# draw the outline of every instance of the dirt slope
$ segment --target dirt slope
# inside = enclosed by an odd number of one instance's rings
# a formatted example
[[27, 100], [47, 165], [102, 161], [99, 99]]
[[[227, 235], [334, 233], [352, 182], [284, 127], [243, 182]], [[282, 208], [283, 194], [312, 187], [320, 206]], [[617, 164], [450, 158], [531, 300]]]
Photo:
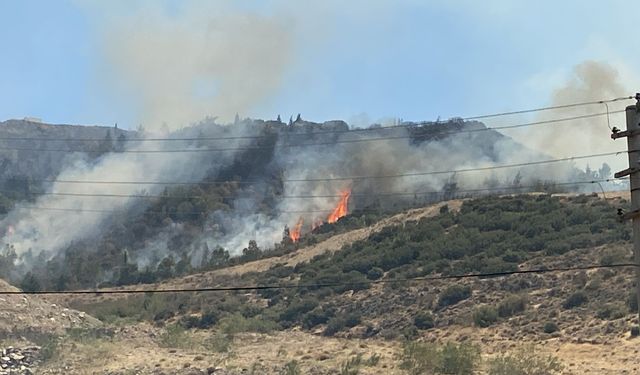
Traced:
[[[66, 328], [93, 327], [99, 327], [101, 322], [85, 313], [69, 309], [50, 302], [38, 296], [27, 296], [26, 295], [0, 295], [0, 337], [6, 335], [24, 335], [46, 333], [62, 333]], [[0, 279], [0, 291], [20, 291], [11, 285]]]

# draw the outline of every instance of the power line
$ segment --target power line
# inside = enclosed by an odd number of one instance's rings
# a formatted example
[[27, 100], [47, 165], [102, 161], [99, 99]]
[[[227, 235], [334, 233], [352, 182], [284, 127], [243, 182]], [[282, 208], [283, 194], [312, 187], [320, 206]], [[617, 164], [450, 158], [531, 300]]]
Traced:
[[[411, 130], [420, 128], [420, 126], [444, 124], [448, 122], [425, 121], [406, 125], [381, 126], [377, 127], [322, 131], [310, 133], [299, 133], [293, 132], [275, 133], [271, 135], [241, 136], [193, 137], [157, 138], [128, 138], [119, 140], [118, 142], [151, 142], [194, 141], [224, 141], [231, 140], [264, 139], [276, 134], [281, 134], [287, 137], [303, 137], [333, 134], [355, 133], [405, 129]], [[452, 131], [438, 131], [433, 135], [447, 135], [509, 129], [584, 119], [625, 112], [624, 110], [618, 110], [591, 114], [567, 117], [562, 118], [511, 125]], [[0, 137], [0, 140], [11, 141], [91, 142], [102, 142], [105, 138], [74, 138], [36, 137]], [[406, 139], [412, 136], [400, 136], [396, 137], [381, 137], [368, 139], [350, 140], [352, 142], [358, 142], [377, 141], [391, 139]], [[90, 152], [97, 153], [104, 152], [99, 150], [89, 151], [78, 150], [34, 149], [40, 151], [63, 152]], [[279, 145], [279, 147], [297, 147], [313, 145], [322, 145], [326, 143], [311, 143], [299, 145]], [[501, 114], [495, 115], [486, 115], [478, 117], [462, 118], [463, 121], [479, 118], [497, 117]], [[230, 150], [226, 149], [203, 149], [203, 151]], [[32, 150], [30, 149], [20, 148], [19, 150]], [[129, 152], [127, 149], [119, 152]], [[146, 152], [156, 152], [154, 149]], [[167, 150], [176, 152], [182, 150]], [[164, 152], [164, 150], [157, 150], [157, 152]], [[192, 152], [186, 150], [183, 152]]]
[[105, 289], [58, 291], [53, 290], [33, 291], [0, 291], [0, 295], [23, 295], [27, 294], [40, 295], [90, 295], [113, 294], [150, 294], [173, 293], [216, 292], [241, 291], [256, 291], [265, 290], [319, 288], [345, 286], [357, 286], [381, 284], [388, 284], [425, 281], [448, 280], [453, 280], [471, 278], [478, 278], [501, 277], [518, 274], [541, 274], [585, 270], [616, 268], [640, 267], [640, 265], [632, 263], [619, 263], [621, 264], [601, 265], [594, 265], [552, 268], [540, 268], [524, 270], [507, 271], [486, 273], [477, 273], [450, 275], [429, 276], [397, 279], [392, 279], [370, 280], [358, 282], [335, 283], [298, 284], [241, 286], [217, 287], [185, 288], [155, 289], [121, 290], [103, 290]]
[[[0, 150], [9, 151], [27, 151], [50, 152], [100, 154], [109, 153], [120, 154], [124, 153], [137, 154], [178, 153], [233, 152], [238, 151], [265, 150], [276, 148], [293, 148], [315, 146], [324, 146], [342, 144], [383, 141], [407, 139], [411, 139], [415, 137], [414, 135], [404, 135], [400, 136], [392, 136], [369, 138], [347, 139], [323, 142], [293, 144], [276, 144], [272, 146], [253, 146], [237, 147], [215, 148], [202, 148], [147, 150], [121, 150], [117, 151], [109, 150], [58, 149], [33, 148], [0, 146]], [[440, 135], [455, 135], [493, 130], [495, 131], [499, 130], [512, 129], [574, 120], [606, 115], [607, 113], [601, 113], [569, 117], [565, 118], [533, 122], [497, 127], [488, 127], [464, 130], [435, 132], [429, 135], [433, 136]], [[234, 138], [210, 138], [210, 140], [228, 140]], [[309, 134], [299, 134], [293, 133], [294, 135], [309, 136]], [[251, 137], [264, 138], [267, 136], [253, 136]], [[323, 134], [321, 133], [311, 133], [310, 135]], [[609, 113], [620, 113], [624, 110]], [[197, 140], [201, 138], [194, 138], [191, 140]]]
[[[198, 199], [207, 197], [203, 195], [159, 195], [137, 194], [83, 193], [61, 192], [30, 192], [26, 194], [36, 197], [41, 195], [60, 196], [83, 197], [118, 198], [162, 199]], [[352, 193], [350, 197], [365, 196], [407, 196], [431, 194], [443, 193], [445, 190], [439, 190], [410, 192], [392, 192]], [[513, 189], [517, 190], [541, 187], [540, 183], [535, 185], [514, 185], [472, 189], [455, 190], [455, 192], [462, 193], [467, 193], [498, 190], [509, 190]], [[566, 181], [562, 182], [550, 181], [545, 181], [553, 186], [568, 186], [586, 184], [592, 184], [619, 181], [626, 179], [626, 177], [621, 178], [601, 179], [581, 181]], [[306, 195], [274, 195], [279, 199], [304, 199], [327, 198], [340, 198], [341, 194], [330, 194], [318, 195], [308, 194]], [[233, 197], [242, 198], [236, 194], [218, 194], [215, 196], [224, 198]], [[7, 194], [15, 192], [10, 190], [2, 190], [0, 193]], [[255, 193], [260, 195], [260, 192]]]
[[483, 115], [475, 116], [463, 118], [463, 120], [474, 120], [486, 118], [504, 116], [529, 113], [549, 110], [564, 109], [582, 106], [591, 105], [602, 104], [614, 102], [624, 100], [628, 100], [636, 98], [632, 95], [633, 96], [627, 96], [606, 100], [601, 100], [584, 102], [553, 106], [543, 107], [532, 109], [522, 110], [507, 112], [495, 113], [497, 114]]
[[[105, 213], [128, 213], [128, 210], [91, 209], [59, 207], [24, 206], [18, 205], [13, 208], [24, 210], [40, 210], [51, 211], [74, 212]], [[453, 194], [477, 193], [481, 192], [494, 191], [523, 190], [541, 187], [539, 185], [531, 185], [527, 186], [507, 186], [461, 190], [457, 190], [450, 192]], [[351, 196], [416, 196], [434, 194], [447, 194], [442, 190], [437, 191], [405, 192], [369, 193], [361, 193], [351, 194]], [[564, 182], [553, 183], [552, 187], [559, 186], [571, 186], [585, 184], [599, 184], [603, 182], [610, 182], [623, 180], [625, 178], [619, 178], [615, 179], [606, 179], [586, 181]], [[311, 213], [330, 213], [334, 209], [319, 209], [317, 210], [277, 210], [278, 213], [298, 214]], [[300, 199], [323, 198], [338, 198], [342, 196], [338, 195], [302, 195], [300, 196], [286, 196], [277, 198], [295, 198]], [[353, 211], [352, 213], [359, 212], [380, 212], [380, 208], [361, 208]], [[178, 212], [157, 211], [151, 211], [147, 210], [143, 214], [153, 214], [164, 215]], [[179, 212], [181, 215], [201, 215], [206, 211]], [[257, 213], [253, 211], [247, 211], [246, 214]], [[233, 211], [238, 213], [238, 210]]]
[[[411, 177], [431, 175], [453, 174], [522, 167], [536, 165], [540, 165], [608, 156], [612, 156], [640, 151], [640, 150], [622, 150], [620, 151], [567, 157], [563, 158], [542, 160], [512, 164], [497, 165], [484, 167], [422, 172], [388, 175], [349, 176], [299, 179], [289, 179], [279, 180], [282, 182], [291, 182], [295, 183], [302, 182], [343, 181]], [[233, 180], [183, 181], [116, 181], [94, 180], [41, 179], [40, 179], [28, 180], [32, 182], [55, 183], [78, 184], [101, 184], [124, 185], [206, 185], [233, 184], [253, 184], [261, 182], [260, 180], [245, 180], [245, 181]]]

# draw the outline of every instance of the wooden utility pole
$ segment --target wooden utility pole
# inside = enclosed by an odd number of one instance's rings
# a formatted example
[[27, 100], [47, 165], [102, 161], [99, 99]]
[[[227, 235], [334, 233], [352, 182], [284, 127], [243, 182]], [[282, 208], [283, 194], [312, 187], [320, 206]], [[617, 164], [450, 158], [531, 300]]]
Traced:
[[636, 295], [638, 303], [638, 322], [640, 325], [640, 265], [640, 234], [640, 94], [636, 94], [635, 98], [638, 103], [626, 107], [626, 131], [618, 131], [615, 128], [610, 138], [615, 139], [627, 136], [629, 168], [614, 174], [616, 178], [629, 176], [630, 181], [631, 207], [630, 211], [622, 216], [623, 220], [632, 219], [634, 260], [635, 268], [635, 279]]

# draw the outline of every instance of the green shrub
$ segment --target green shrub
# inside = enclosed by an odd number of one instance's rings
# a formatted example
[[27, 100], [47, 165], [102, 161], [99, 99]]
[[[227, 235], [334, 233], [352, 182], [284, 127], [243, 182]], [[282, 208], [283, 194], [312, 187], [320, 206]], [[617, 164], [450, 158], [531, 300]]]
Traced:
[[441, 367], [441, 354], [436, 345], [435, 344], [427, 343], [407, 342], [404, 346], [401, 361], [400, 368], [406, 370], [409, 375], [435, 374], [437, 370]]
[[370, 280], [377, 280], [384, 276], [384, 272], [381, 268], [377, 267], [372, 267], [367, 273], [367, 278]]
[[435, 345], [430, 343], [418, 343], [409, 341], [404, 345], [403, 350], [400, 367], [405, 370], [411, 375], [434, 374], [469, 375], [474, 374], [479, 367], [480, 359], [480, 352], [478, 347], [467, 343], [456, 344], [452, 343], [448, 343], [441, 347]]
[[171, 348], [188, 349], [192, 349], [196, 347], [196, 343], [193, 341], [192, 337], [187, 334], [185, 330], [181, 325], [177, 324], [173, 324], [166, 327], [165, 331], [159, 335], [159, 345], [162, 347]]
[[506, 354], [500, 355], [490, 360], [488, 364], [488, 375], [549, 375], [558, 374], [564, 369], [557, 357], [551, 356], [542, 356], [536, 353], [532, 347], [525, 350], [520, 350], [513, 354]]
[[342, 363], [340, 371], [340, 375], [358, 375], [360, 367], [363, 361], [362, 358], [362, 353], [355, 356]]
[[319, 303], [317, 299], [313, 297], [308, 297], [303, 299], [292, 302], [280, 315], [279, 319], [282, 321], [294, 321], [298, 319], [301, 315], [310, 311], [317, 307]]
[[626, 259], [627, 255], [626, 251], [622, 249], [613, 249], [610, 250], [600, 258], [600, 264], [604, 266], [609, 266], [615, 264], [624, 263]]
[[232, 335], [217, 333], [206, 339], [205, 338], [204, 345], [205, 349], [218, 353], [225, 353], [229, 351], [232, 345], [233, 339]]
[[334, 335], [334, 334], [347, 328], [353, 327], [357, 325], [361, 322], [361, 318], [359, 314], [353, 313], [336, 316], [330, 319], [325, 329], [324, 334], [328, 336]]
[[442, 363], [439, 371], [443, 374], [466, 375], [474, 374], [479, 365], [480, 359], [480, 351], [477, 346], [466, 343], [456, 344], [452, 343], [448, 343], [441, 349]]
[[210, 327], [216, 324], [218, 320], [217, 313], [209, 311], [199, 316], [195, 315], [190, 315], [184, 316], [180, 319], [180, 323], [183, 327], [187, 329], [196, 328], [205, 329]]
[[231, 335], [246, 332], [268, 333], [280, 328], [276, 322], [268, 319], [262, 319], [258, 317], [250, 318], [246, 318], [240, 314], [234, 314], [221, 319], [218, 325], [224, 333]]
[[470, 297], [471, 295], [471, 288], [468, 286], [462, 286], [456, 284], [448, 287], [440, 294], [438, 302], [438, 306], [441, 308], [455, 304]]
[[551, 321], [549, 321], [544, 324], [543, 331], [548, 334], [550, 334], [555, 332], [559, 329], [556, 323]]
[[419, 312], [414, 318], [414, 324], [418, 329], [425, 330], [433, 328], [435, 326], [433, 314], [426, 312]]
[[488, 327], [494, 323], [498, 320], [498, 314], [495, 308], [486, 304], [475, 309], [473, 313], [473, 318], [475, 325], [484, 328]]
[[582, 305], [588, 301], [588, 298], [586, 294], [582, 291], [578, 291], [569, 296], [563, 303], [562, 306], [566, 309], [572, 309], [574, 308]]
[[628, 297], [627, 302], [630, 312], [635, 313], [638, 311], [638, 301], [636, 292], [634, 289], [634, 291], [630, 293]]
[[39, 358], [42, 362], [47, 363], [45, 362], [51, 361], [58, 357], [59, 353], [59, 341], [58, 337], [52, 336], [47, 336], [43, 342], [39, 343], [41, 347], [39, 354]]
[[305, 314], [301, 319], [303, 328], [310, 329], [318, 325], [327, 323], [332, 316], [333, 318], [333, 311], [326, 310], [321, 308], [317, 308]]
[[613, 320], [621, 318], [625, 316], [626, 312], [623, 307], [618, 304], [605, 304], [598, 310], [596, 315], [599, 319], [608, 320]]
[[511, 295], [507, 297], [500, 302], [498, 306], [498, 315], [504, 318], [512, 316], [525, 310], [528, 302], [527, 296], [523, 294], [518, 295]]

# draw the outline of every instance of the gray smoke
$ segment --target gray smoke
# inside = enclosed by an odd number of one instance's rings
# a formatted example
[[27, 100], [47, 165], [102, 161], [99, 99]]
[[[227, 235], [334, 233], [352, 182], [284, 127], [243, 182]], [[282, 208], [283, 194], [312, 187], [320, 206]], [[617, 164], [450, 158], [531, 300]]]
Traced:
[[281, 14], [265, 15], [234, 9], [234, 3], [227, 1], [181, 3], [177, 15], [167, 11], [162, 3], [146, 1], [117, 10], [109, 4], [97, 3], [91, 10], [110, 14], [100, 25], [108, 75], [108, 85], [116, 89], [118, 94], [132, 100], [145, 127], [156, 127], [164, 123], [174, 129], [199, 120], [209, 115], [216, 116], [222, 120], [231, 120], [236, 113], [244, 113], [268, 99], [270, 94], [279, 89], [292, 57], [292, 32]]
[[[250, 215], [233, 213], [216, 213], [219, 222], [227, 222], [227, 233], [220, 237], [211, 237], [204, 239], [211, 246], [221, 246], [237, 256], [250, 240], [256, 239], [261, 247], [270, 248], [282, 239], [284, 226], [292, 228], [301, 216], [304, 220], [304, 231], [309, 232], [313, 223], [325, 221], [329, 213], [338, 204], [340, 192], [352, 188], [349, 210], [370, 207], [376, 204], [390, 208], [399, 203], [410, 203], [414, 200], [430, 196], [443, 197], [440, 193], [448, 183], [455, 182], [459, 191], [482, 189], [489, 186], [509, 188], [517, 183], [524, 187], [543, 181], [570, 181], [578, 178], [574, 164], [568, 162], [549, 165], [471, 172], [424, 175], [420, 173], [489, 167], [504, 164], [515, 164], [548, 158], [542, 154], [528, 149], [510, 139], [490, 132], [464, 133], [448, 137], [443, 140], [413, 144], [406, 129], [400, 128], [383, 134], [359, 133], [346, 133], [339, 136], [332, 145], [300, 147], [288, 147], [282, 144], [275, 161], [284, 171], [284, 197], [278, 205], [276, 217], [271, 218], [257, 212]], [[391, 176], [400, 174], [419, 174], [399, 178], [343, 179], [344, 176]], [[353, 142], [362, 139], [393, 137], [398, 139], [385, 139], [377, 141]]]
[[[506, 132], [527, 147], [543, 152], [558, 158], [612, 152], [626, 148], [626, 141], [611, 141], [607, 118], [603, 115], [584, 119], [550, 124]], [[555, 106], [573, 103], [597, 101], [604, 99], [611, 99], [631, 95], [634, 91], [624, 84], [616, 68], [604, 62], [586, 61], [575, 66], [569, 79], [552, 92], [550, 105]], [[540, 112], [533, 121], [542, 121], [601, 113], [606, 113], [607, 107], [603, 104], [590, 105]], [[618, 169], [625, 168], [626, 156], [622, 156], [593, 160], [581, 161], [577, 164], [583, 166], [588, 164], [594, 167], [606, 162]], [[625, 113], [611, 113], [609, 117], [610, 125], [625, 128]], [[620, 111], [633, 102], [627, 100], [607, 104], [610, 112]], [[509, 121], [516, 122], [520, 120], [511, 118]]]

